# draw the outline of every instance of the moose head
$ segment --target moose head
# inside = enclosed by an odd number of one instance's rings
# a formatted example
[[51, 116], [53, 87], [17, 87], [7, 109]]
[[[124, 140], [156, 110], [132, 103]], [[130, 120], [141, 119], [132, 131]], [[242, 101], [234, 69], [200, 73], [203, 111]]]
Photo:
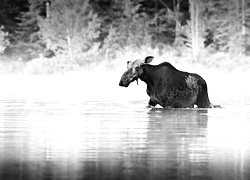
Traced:
[[124, 72], [119, 83], [120, 86], [128, 87], [130, 83], [136, 80], [138, 85], [138, 78], [142, 75], [143, 71], [142, 65], [145, 64], [152, 62], [152, 61], [154, 57], [152, 56], [147, 56], [144, 60], [140, 60], [138, 59], [132, 62], [133, 61], [128, 61], [127, 64], [127, 71]]

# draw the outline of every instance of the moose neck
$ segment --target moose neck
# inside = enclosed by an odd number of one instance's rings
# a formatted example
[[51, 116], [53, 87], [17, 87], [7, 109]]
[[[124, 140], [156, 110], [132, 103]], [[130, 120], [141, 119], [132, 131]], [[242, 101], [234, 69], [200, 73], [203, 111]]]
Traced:
[[144, 81], [147, 85], [152, 86], [154, 86], [156, 81], [159, 77], [158, 75], [157, 77], [157, 71], [155, 70], [156, 66], [151, 65], [147, 64], [145, 64], [141, 65], [141, 66], [143, 70], [143, 73], [141, 74], [139, 78], [140, 78], [140, 80]]

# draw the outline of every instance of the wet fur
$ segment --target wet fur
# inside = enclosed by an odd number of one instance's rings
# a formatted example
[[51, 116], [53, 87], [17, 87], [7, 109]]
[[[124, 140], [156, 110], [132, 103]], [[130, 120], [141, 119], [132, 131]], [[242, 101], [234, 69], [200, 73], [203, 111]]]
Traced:
[[147, 84], [147, 93], [150, 97], [149, 106], [155, 106], [158, 104], [166, 109], [168, 107], [173, 108], [192, 108], [196, 104], [200, 108], [209, 108], [213, 107], [208, 98], [207, 85], [205, 81], [202, 77], [197, 74], [190, 73], [177, 70], [174, 66], [167, 62], [165, 62], [155, 66], [154, 65], [146, 64], [141, 65], [143, 73], [138, 77]]

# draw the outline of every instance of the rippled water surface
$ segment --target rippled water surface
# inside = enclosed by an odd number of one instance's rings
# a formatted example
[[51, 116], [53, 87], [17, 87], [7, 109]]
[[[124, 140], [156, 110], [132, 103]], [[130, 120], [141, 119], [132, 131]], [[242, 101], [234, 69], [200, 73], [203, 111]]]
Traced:
[[79, 80], [72, 81], [73, 77], [14, 77], [1, 77], [2, 87], [0, 91], [0, 179], [7, 180], [42, 180], [46, 179], [99, 180], [105, 179], [110, 180], [124, 179], [139, 180], [183, 179], [208, 180], [246, 180], [250, 178], [250, 97], [246, 91], [239, 93], [235, 96], [231, 96], [232, 91], [226, 94], [222, 91], [224, 87], [215, 94], [213, 89], [218, 86], [211, 83], [210, 99], [222, 105], [221, 109], [162, 109], [158, 107], [153, 109], [146, 109], [148, 98], [145, 92], [145, 86], [139, 82], [139, 86], [133, 85], [128, 88], [119, 88], [117, 79], [113, 79], [107, 86], [105, 82], [98, 82], [98, 86], [91, 86], [98, 81], [83, 82]]

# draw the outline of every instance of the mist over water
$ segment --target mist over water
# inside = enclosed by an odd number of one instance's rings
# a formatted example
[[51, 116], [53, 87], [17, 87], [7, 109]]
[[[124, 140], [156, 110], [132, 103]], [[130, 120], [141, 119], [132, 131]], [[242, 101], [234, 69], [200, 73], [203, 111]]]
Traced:
[[250, 102], [249, 87], [244, 83], [247, 76], [218, 73], [213, 73], [213, 76], [205, 72], [198, 73], [207, 81], [210, 100], [213, 104], [219, 104], [224, 108], [216, 109], [163, 109], [159, 107], [152, 109], [146, 109], [148, 98], [146, 91], [146, 85], [140, 81], [138, 87], [135, 82], [127, 88], [118, 87], [119, 80], [122, 73], [102, 72], [104, 73], [85, 73], [49, 76], [45, 75], [34, 76], [30, 75], [15, 75], [1, 76], [0, 103], [0, 179], [120, 179], [209, 179], [242, 180], [250, 178]]

